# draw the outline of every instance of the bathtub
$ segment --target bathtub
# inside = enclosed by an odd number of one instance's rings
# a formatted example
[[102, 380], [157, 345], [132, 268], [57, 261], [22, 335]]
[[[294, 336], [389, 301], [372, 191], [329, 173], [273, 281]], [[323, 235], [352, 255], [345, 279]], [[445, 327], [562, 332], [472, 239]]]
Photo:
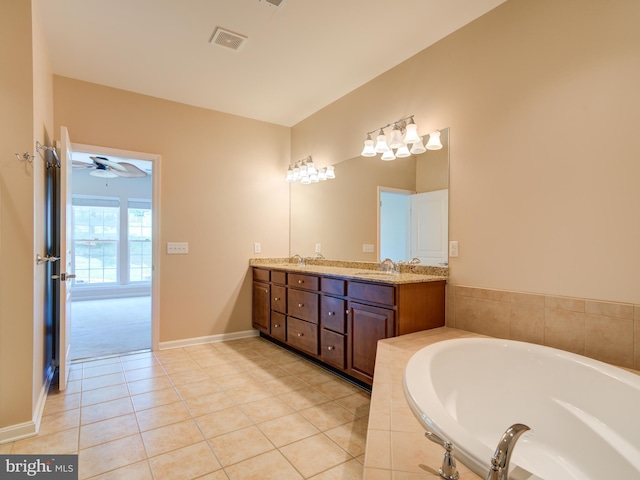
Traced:
[[465, 338], [439, 342], [424, 348], [413, 355], [406, 367], [404, 375], [405, 396], [413, 412], [425, 429], [432, 431], [453, 443], [456, 458], [484, 479], [487, 475], [491, 458], [504, 431], [513, 424], [522, 423], [532, 428], [518, 440], [511, 458], [510, 479], [579, 480], [640, 479], [640, 375], [586, 357], [543, 346], [521, 342], [486, 338]]

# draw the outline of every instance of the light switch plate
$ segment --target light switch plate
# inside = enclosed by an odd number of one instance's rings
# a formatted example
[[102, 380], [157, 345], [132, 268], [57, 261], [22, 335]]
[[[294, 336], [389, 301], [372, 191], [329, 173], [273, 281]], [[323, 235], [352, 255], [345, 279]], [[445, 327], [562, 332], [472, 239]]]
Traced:
[[373, 253], [374, 251], [374, 245], [372, 244], [363, 244], [363, 253]]
[[167, 254], [189, 254], [189, 246], [188, 242], [167, 242]]
[[450, 241], [449, 244], [449, 256], [452, 257], [458, 257], [458, 241]]
[[321, 253], [321, 247], [322, 249], [321, 243], [316, 243], [315, 246], [315, 253]]

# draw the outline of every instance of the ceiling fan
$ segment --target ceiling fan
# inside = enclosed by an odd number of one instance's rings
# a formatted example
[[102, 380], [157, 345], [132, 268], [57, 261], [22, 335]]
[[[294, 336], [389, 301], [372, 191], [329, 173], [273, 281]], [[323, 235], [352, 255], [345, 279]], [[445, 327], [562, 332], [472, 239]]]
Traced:
[[146, 177], [147, 173], [131, 163], [123, 162], [116, 162], [100, 156], [89, 156], [93, 162], [92, 164], [74, 160], [72, 164], [74, 168], [90, 169], [89, 175], [104, 178], [113, 178], [118, 177], [133, 178]]

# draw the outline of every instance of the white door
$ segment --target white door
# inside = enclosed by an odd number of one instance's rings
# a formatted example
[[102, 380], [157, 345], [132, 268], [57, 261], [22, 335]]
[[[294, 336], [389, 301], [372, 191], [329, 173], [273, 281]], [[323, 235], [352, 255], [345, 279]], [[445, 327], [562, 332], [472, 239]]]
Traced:
[[422, 265], [443, 266], [448, 264], [448, 189], [412, 195], [411, 248], [411, 257], [418, 257]]
[[61, 391], [66, 389], [69, 376], [71, 348], [71, 279], [75, 277], [72, 273], [72, 248], [71, 208], [72, 194], [72, 155], [71, 144], [66, 126], [61, 128], [60, 157], [61, 168], [60, 175], [60, 195], [59, 199], [60, 217], [59, 238], [60, 252], [60, 273], [59, 277], [60, 285], [60, 301], [58, 346], [59, 387]]

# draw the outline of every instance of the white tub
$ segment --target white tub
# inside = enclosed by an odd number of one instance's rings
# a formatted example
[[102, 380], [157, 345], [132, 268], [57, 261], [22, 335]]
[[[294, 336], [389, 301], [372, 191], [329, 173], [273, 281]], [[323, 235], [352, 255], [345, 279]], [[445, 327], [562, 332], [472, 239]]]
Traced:
[[496, 339], [470, 338], [443, 341], [424, 348], [416, 353], [407, 364], [404, 377], [405, 396], [415, 415], [426, 429], [435, 432], [453, 443], [456, 457], [481, 477], [486, 478], [492, 456], [504, 431], [514, 423], [523, 423], [531, 428], [517, 442], [511, 458], [511, 479], [577, 480], [640, 479], [640, 376], [598, 361], [552, 348], [527, 343]]

